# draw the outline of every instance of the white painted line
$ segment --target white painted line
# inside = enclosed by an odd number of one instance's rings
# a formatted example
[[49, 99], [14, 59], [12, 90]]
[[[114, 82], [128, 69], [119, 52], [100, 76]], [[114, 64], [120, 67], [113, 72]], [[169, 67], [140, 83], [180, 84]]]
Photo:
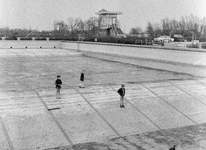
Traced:
[[197, 62], [192, 65], [195, 65], [197, 64], [202, 61], [200, 60], [198, 61]]
[[[124, 99], [133, 107], [141, 114], [154, 125], [157, 129], [161, 129], [157, 124], [153, 122], [150, 118], [141, 111], [127, 99], [125, 97]], [[115, 91], [116, 91], [112, 86], [111, 88]]]
[[103, 120], [104, 120], [107, 125], [116, 133], [116, 135], [120, 137], [121, 135], [108, 121], [104, 118], [92, 104], [87, 100], [83, 94], [79, 92], [80, 91], [76, 89], [76, 90], [82, 97], [90, 106], [102, 119]]
[[193, 120], [186, 115], [178, 109], [172, 105], [163, 98], [154, 92], [149, 88], [142, 84], [141, 85], [147, 89], [159, 98], [165, 102], [170, 106], [176, 110], [177, 111], [188, 119], [196, 125], [199, 124]]
[[0, 123], [2, 127], [3, 131], [8, 143], [10, 150], [14, 150], [14, 148], [10, 137], [8, 132], [7, 131], [4, 123], [1, 116], [0, 117]]

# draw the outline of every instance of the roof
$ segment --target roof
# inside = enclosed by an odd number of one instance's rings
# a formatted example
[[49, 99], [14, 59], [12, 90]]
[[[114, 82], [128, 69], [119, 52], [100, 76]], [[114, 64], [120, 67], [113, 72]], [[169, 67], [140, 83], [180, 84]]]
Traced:
[[104, 9], [103, 9], [98, 12], [95, 13], [98, 15], [118, 15], [122, 14], [122, 12], [118, 12], [108, 11]]

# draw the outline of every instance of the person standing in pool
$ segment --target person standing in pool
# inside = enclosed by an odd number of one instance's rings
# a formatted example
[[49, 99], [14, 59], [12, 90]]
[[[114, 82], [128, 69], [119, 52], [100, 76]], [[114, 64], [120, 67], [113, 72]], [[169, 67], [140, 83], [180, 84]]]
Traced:
[[56, 99], [61, 99], [60, 94], [61, 84], [62, 86], [61, 76], [59, 75], [57, 75], [57, 78], [55, 82], [56, 88]]
[[86, 71], [82, 70], [82, 72], [80, 76], [80, 82], [81, 82], [79, 86], [81, 88], [85, 88], [83, 81], [84, 83], [84, 72]]
[[125, 90], [125, 86], [126, 85], [122, 84], [120, 89], [117, 90], [119, 91], [117, 91], [120, 96], [120, 108], [125, 108], [124, 103]]

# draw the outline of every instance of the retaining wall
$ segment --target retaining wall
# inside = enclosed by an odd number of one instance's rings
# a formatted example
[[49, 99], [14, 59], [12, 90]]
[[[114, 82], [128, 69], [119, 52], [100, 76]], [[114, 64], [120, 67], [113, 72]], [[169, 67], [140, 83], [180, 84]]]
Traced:
[[26, 40], [28, 41], [24, 40], [26, 41], [9, 40], [3, 40], [1, 41], [0, 42], [0, 49], [3, 48], [1, 49], [5, 49], [9, 48], [7, 49], [14, 48], [12, 49], [25, 48], [32, 49], [47, 48], [61, 48], [60, 45], [61, 45], [60, 43], [62, 42], [58, 41], [32, 41], [32, 40], [30, 41]]
[[10, 41], [4, 40], [6, 41], [0, 41], [0, 49], [3, 48], [3, 49], [10, 48], [32, 48], [36, 49], [43, 48], [54, 48], [69, 49], [85, 51], [96, 52], [121, 55], [132, 57], [136, 57], [150, 59], [172, 62], [185, 63], [197, 65], [202, 65], [206, 66], [206, 51], [203, 49], [175, 48], [160, 47], [150, 46], [142, 46], [132, 45], [104, 43], [86, 42], [71, 42], [65, 41], [67, 42], [57, 41]]
[[206, 65], [206, 51], [204, 50], [196, 49], [192, 49], [184, 48], [186, 49], [178, 48], [169, 48], [161, 47], [145, 46], [141, 46], [117, 44], [107, 44], [101, 43], [103, 44], [95, 43], [75, 42], [62, 42], [61, 48], [66, 49], [72, 49], [84, 51], [98, 52], [103, 53], [116, 54], [125, 56], [134, 57], [144, 58], [158, 60], [169, 62], [174, 62], [191, 64], [198, 65]]

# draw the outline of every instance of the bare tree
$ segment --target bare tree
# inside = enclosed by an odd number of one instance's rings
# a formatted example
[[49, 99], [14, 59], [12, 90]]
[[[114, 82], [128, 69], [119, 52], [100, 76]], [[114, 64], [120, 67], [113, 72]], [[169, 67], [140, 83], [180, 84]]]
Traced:
[[62, 36], [66, 36], [67, 32], [67, 28], [68, 28], [66, 23], [63, 22], [65, 21], [55, 21], [54, 24], [54, 31], [55, 35]]
[[76, 26], [77, 31], [79, 31], [81, 33], [85, 31], [85, 24], [82, 19], [78, 19], [80, 20], [77, 20], [77, 28]]
[[142, 33], [142, 29], [139, 27], [135, 27], [137, 28], [131, 28], [130, 30], [130, 34], [138, 35], [138, 34]]
[[76, 28], [77, 30], [78, 23], [79, 23], [81, 19], [79, 18], [74, 18], [76, 19], [72, 18], [68, 18], [68, 27], [70, 31], [72, 36], [74, 36], [74, 32]]
[[89, 35], [96, 35], [97, 31], [98, 23], [98, 19], [95, 17], [90, 17], [89, 19], [85, 21], [86, 27]]
[[153, 39], [155, 35], [154, 29], [152, 23], [148, 22], [148, 24], [146, 30], [150, 37], [151, 38]]
[[167, 18], [163, 19], [162, 19], [161, 23], [162, 21], [162, 26], [163, 34], [165, 35], [169, 35], [169, 34], [171, 31], [170, 24], [170, 20]]

